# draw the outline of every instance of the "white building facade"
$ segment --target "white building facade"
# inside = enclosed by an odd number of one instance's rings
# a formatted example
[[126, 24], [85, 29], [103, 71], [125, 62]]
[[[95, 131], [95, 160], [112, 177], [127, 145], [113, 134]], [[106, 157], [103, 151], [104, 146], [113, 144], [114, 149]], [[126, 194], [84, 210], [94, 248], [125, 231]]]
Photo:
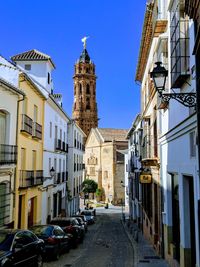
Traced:
[[84, 176], [85, 172], [85, 165], [83, 162], [84, 155], [85, 151], [84, 140], [86, 136], [85, 134], [77, 124], [72, 119], [68, 125], [68, 178], [69, 176], [67, 185], [68, 189], [68, 211], [69, 215], [73, 215], [74, 214], [79, 210], [80, 206], [80, 193], [82, 189], [81, 186], [82, 183], [85, 178]]
[[[168, 260], [171, 266], [191, 267], [200, 265], [199, 229], [198, 216], [198, 202], [200, 198], [198, 156], [196, 142], [197, 119], [195, 107], [186, 107], [175, 100], [171, 99], [167, 107], [160, 111], [160, 144], [161, 166], [161, 177], [163, 188], [163, 219], [165, 247], [165, 256]], [[185, 5], [184, 1], [174, 0], [168, 2], [168, 25], [167, 29], [168, 35], [168, 84], [166, 89], [171, 93], [190, 93], [196, 91], [195, 72], [195, 59], [193, 55], [194, 39], [194, 25], [185, 14]]]
[[[141, 46], [140, 57], [140, 68], [137, 69], [137, 80], [141, 81], [141, 108], [143, 137], [149, 136], [149, 141], [144, 143], [143, 139], [141, 148], [154, 150], [154, 156], [150, 153], [151, 163], [157, 162], [157, 175], [150, 165], [153, 187], [149, 188], [151, 194], [146, 194], [142, 198], [142, 202], [143, 208], [146, 204], [153, 203], [151, 213], [147, 214], [149, 218], [151, 228], [149, 232], [144, 231], [144, 223], [143, 228], [144, 233], [153, 243], [162, 256], [166, 258], [171, 266], [191, 267], [200, 266], [199, 225], [198, 210], [200, 195], [200, 189], [198, 159], [197, 147], [196, 143], [197, 137], [197, 122], [195, 106], [191, 107], [184, 106], [186, 100], [180, 93], [196, 93], [195, 66], [195, 59], [193, 55], [194, 41], [194, 34], [195, 30], [193, 21], [189, 19], [185, 13], [185, 1], [177, 0], [165, 1], [161, 0], [148, 1], [145, 17], [146, 24], [144, 26], [142, 39], [146, 46]], [[155, 87], [149, 75], [155, 66], [155, 62], [162, 62], [162, 65], [169, 71], [164, 93], [172, 93], [173, 97], [167, 99], [162, 98], [155, 91]], [[156, 242], [150, 238], [157, 227], [159, 238]], [[147, 159], [141, 157], [142, 167], [147, 163]], [[156, 182], [162, 190], [154, 191]], [[155, 224], [162, 214], [162, 219], [155, 229]], [[159, 203], [157, 214], [155, 214], [157, 202]], [[175, 101], [173, 93], [179, 94]]]
[[142, 115], [138, 114], [135, 119], [131, 127], [128, 132], [127, 136], [128, 142], [128, 162], [127, 166], [129, 195], [129, 215], [130, 219], [137, 223], [138, 226], [141, 230], [141, 221], [142, 211], [141, 202], [142, 198], [141, 194], [142, 190], [141, 185], [139, 181], [139, 179], [141, 164], [140, 158], [141, 152], [140, 154], [141, 148], [140, 150], [141, 142], [141, 133], [142, 135], [141, 128], [141, 116]]

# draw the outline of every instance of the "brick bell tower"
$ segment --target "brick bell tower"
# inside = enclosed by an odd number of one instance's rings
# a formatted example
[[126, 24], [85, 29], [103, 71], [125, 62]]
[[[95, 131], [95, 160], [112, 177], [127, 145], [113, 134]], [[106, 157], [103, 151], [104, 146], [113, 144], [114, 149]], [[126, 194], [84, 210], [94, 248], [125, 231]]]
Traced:
[[91, 129], [98, 127], [97, 103], [96, 102], [96, 83], [95, 66], [93, 62], [92, 62], [86, 49], [86, 41], [87, 37], [85, 37], [81, 40], [84, 44], [84, 48], [80, 57], [75, 65], [75, 73], [73, 77], [74, 81], [74, 94], [73, 113], [73, 117], [78, 125], [84, 132], [88, 136]]

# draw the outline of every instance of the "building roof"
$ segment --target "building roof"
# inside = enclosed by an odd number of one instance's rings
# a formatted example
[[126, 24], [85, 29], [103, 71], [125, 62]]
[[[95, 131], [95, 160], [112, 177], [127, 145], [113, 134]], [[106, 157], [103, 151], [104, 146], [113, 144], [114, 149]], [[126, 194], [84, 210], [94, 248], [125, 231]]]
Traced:
[[90, 63], [90, 57], [86, 49], [83, 49], [82, 53], [79, 59], [79, 62], [84, 63]]
[[149, 2], [146, 8], [144, 21], [143, 26], [142, 36], [140, 46], [139, 56], [137, 66], [136, 75], [135, 80], [141, 82], [143, 77], [146, 65], [148, 59], [148, 55], [150, 48], [151, 43], [153, 35], [152, 22], [152, 17], [154, 4]]
[[105, 128], [96, 128], [99, 133], [103, 139], [105, 143], [106, 142], [113, 141], [113, 140], [118, 141], [126, 141], [126, 137], [128, 130], [126, 129], [121, 129]]
[[4, 85], [5, 86], [9, 89], [16, 93], [17, 94], [19, 94], [25, 96], [25, 93], [12, 84], [1, 77], [0, 78], [0, 85]]
[[14, 62], [17, 61], [47, 61], [49, 60], [54, 68], [55, 68], [55, 66], [52, 60], [51, 61], [51, 57], [46, 54], [43, 53], [35, 49], [31, 50], [12, 56], [11, 58]]

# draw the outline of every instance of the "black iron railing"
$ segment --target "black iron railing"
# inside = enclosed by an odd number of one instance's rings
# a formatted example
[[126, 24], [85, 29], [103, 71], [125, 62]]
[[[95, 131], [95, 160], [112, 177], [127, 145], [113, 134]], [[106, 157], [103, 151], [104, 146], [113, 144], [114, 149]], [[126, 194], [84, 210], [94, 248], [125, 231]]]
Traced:
[[24, 132], [28, 133], [28, 134], [32, 135], [33, 129], [33, 123], [32, 119], [25, 114], [22, 114], [22, 120], [21, 131]]
[[66, 180], [66, 172], [62, 172], [62, 182], [65, 182]]
[[24, 188], [40, 185], [44, 184], [43, 183], [43, 170], [39, 170], [35, 171], [31, 170], [21, 170], [20, 173], [20, 179], [19, 186], [20, 188]]
[[35, 138], [42, 139], [42, 125], [39, 124], [35, 122], [33, 124], [33, 137]]
[[61, 182], [61, 172], [59, 172], [58, 174], [57, 172], [56, 180], [56, 184], [60, 184]]
[[10, 145], [0, 144], [0, 165], [11, 164], [16, 164], [17, 162], [17, 146]]
[[56, 150], [60, 150], [61, 152], [62, 148], [62, 143], [61, 139], [55, 139], [55, 148]]

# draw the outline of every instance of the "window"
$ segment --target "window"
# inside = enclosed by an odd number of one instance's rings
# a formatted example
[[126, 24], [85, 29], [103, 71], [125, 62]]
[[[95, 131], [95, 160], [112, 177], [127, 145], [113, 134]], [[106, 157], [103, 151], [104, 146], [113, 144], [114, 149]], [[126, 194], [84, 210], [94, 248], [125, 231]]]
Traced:
[[49, 158], [49, 171], [50, 171], [52, 167], [51, 158]]
[[36, 150], [32, 150], [32, 170], [36, 170], [36, 159], [37, 161], [36, 154]]
[[4, 224], [9, 222], [10, 218], [10, 195], [11, 195], [9, 191], [9, 183], [0, 183], [0, 227], [4, 225]]
[[50, 122], [50, 138], [52, 138], [52, 122]]
[[34, 122], [37, 122], [38, 116], [38, 108], [35, 104], [34, 106]]
[[79, 93], [82, 94], [82, 84], [80, 82], [79, 87]]
[[175, 0], [173, 3], [170, 13], [170, 33], [171, 55], [171, 78], [172, 88], [178, 88], [182, 86], [189, 75], [189, 69], [190, 71], [189, 64], [189, 20], [187, 16], [185, 16], [184, 11], [180, 4], [180, 0]]
[[194, 131], [189, 134], [190, 140], [190, 157], [196, 157], [196, 144], [195, 135], [195, 131]]
[[48, 71], [48, 84], [50, 84], [50, 73]]
[[89, 110], [90, 110], [90, 99], [88, 97], [86, 100], [86, 109]]
[[4, 112], [0, 111], [0, 134], [1, 132], [0, 137], [0, 144], [5, 144], [6, 140], [6, 114]]
[[86, 94], [90, 94], [90, 87], [88, 83], [87, 85]]
[[25, 70], [30, 71], [31, 69], [31, 64], [25, 64]]
[[23, 101], [22, 113], [25, 114], [27, 113], [27, 103], [28, 101], [26, 97], [25, 97]]
[[25, 148], [21, 148], [21, 170], [25, 170], [26, 168], [26, 149]]

